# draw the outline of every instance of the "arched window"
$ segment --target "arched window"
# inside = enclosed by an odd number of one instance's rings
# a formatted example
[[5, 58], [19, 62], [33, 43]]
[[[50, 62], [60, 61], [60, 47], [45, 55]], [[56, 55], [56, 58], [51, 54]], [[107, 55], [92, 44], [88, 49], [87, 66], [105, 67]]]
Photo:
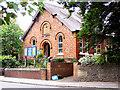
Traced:
[[49, 23], [45, 23], [43, 27], [43, 34], [46, 35], [44, 34], [49, 34], [49, 30], [50, 28], [48, 24]]
[[50, 23], [48, 21], [44, 21], [41, 25], [40, 30], [42, 30], [42, 35], [45, 36], [49, 36], [50, 32], [49, 34], [51, 28]]
[[35, 44], [35, 39], [32, 39], [32, 46], [36, 45]]
[[62, 35], [59, 35], [58, 38], [58, 53], [63, 53], [63, 42]]

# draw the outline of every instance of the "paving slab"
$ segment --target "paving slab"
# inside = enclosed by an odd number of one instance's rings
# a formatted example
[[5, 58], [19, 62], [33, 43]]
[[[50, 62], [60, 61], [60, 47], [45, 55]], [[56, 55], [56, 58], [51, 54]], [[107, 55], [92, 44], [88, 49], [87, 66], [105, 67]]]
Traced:
[[64, 81], [65, 79], [64, 77], [64, 80], [59, 80], [55, 81], [51, 80], [43, 80], [33, 79], [19, 78], [8, 77], [0, 76], [0, 81], [7, 82], [14, 82], [18, 83], [31, 84], [37, 85], [50, 86], [65, 87], [71, 87], [78, 88], [82, 87], [85, 88], [119, 88], [118, 85], [120, 83], [116, 82], [79, 82], [71, 81], [73, 82], [69, 81]]

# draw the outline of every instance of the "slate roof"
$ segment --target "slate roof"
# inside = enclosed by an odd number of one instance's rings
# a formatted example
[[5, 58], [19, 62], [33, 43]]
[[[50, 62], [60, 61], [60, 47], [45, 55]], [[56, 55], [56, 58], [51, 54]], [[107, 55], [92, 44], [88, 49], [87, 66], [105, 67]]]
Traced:
[[[68, 10], [64, 9], [62, 8], [64, 7], [60, 7], [53, 5], [45, 3], [44, 2], [45, 7], [44, 7], [47, 11], [53, 15], [55, 15], [56, 19], [57, 18], [66, 26], [73, 32], [76, 31], [81, 30], [81, 16], [76, 13], [77, 12], [72, 13], [71, 17], [67, 18], [66, 18], [69, 14]], [[22, 37], [22, 39], [24, 39], [30, 30], [35, 21], [36, 18], [38, 14], [41, 14], [39, 13], [41, 12], [37, 11], [32, 20], [32, 22]]]

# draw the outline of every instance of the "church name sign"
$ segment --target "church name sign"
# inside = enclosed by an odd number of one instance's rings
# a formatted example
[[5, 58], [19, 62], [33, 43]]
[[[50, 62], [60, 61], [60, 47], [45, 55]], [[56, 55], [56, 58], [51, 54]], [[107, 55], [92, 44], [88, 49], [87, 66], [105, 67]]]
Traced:
[[31, 47], [24, 47], [24, 55], [25, 57], [30, 56], [36, 56], [37, 54], [37, 47], [35, 46]]

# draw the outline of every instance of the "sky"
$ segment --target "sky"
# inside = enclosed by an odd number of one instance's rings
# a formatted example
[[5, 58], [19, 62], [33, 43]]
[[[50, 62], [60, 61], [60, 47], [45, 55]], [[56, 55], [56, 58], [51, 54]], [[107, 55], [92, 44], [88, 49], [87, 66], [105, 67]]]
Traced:
[[[26, 31], [31, 23], [32, 21], [32, 16], [29, 16], [27, 13], [24, 17], [21, 13], [20, 15], [20, 12], [18, 12], [18, 17], [16, 19], [17, 23], [20, 27], [22, 30]], [[60, 5], [55, 1], [53, 1], [51, 0], [52, 1], [47, 0], [44, 2], [48, 3], [59, 6], [62, 6]], [[33, 17], [34, 15], [36, 13], [33, 13]]]

